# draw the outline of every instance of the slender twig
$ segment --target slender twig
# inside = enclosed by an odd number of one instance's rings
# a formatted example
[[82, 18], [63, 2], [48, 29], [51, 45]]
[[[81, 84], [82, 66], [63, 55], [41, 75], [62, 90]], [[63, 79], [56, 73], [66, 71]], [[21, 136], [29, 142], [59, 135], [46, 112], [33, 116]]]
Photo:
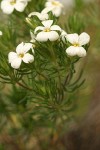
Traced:
[[58, 74], [58, 79], [59, 85], [58, 90], [59, 88], [58, 93], [58, 97], [57, 98], [59, 102], [61, 99], [61, 91], [63, 93], [62, 85], [61, 81], [61, 77], [59, 69], [59, 65], [57, 61], [57, 59], [55, 55], [54, 50], [51, 48], [50, 52], [52, 56], [54, 65]]
[[65, 87], [70, 81], [72, 77], [72, 73], [70, 72], [65, 78], [65, 80], [63, 84], [63, 88], [65, 88]]
[[48, 77], [36, 70], [37, 73], [41, 76], [47, 80], [48, 80]]
[[28, 90], [32, 91], [33, 89], [29, 87], [27, 87], [21, 83], [19, 82], [17, 82], [18, 85]]
[[69, 79], [69, 74], [68, 74], [65, 79], [64, 84], [63, 82], [63, 86], [64, 88], [67, 84]]
[[[67, 86], [70, 81], [72, 77], [72, 73], [70, 71], [68, 75], [67, 73], [67, 77], [66, 75], [63, 85], [62, 83], [63, 89], [63, 91], [64, 91], [65, 87]], [[65, 93], [63, 92], [63, 93], [62, 96], [61, 100], [63, 101]]]

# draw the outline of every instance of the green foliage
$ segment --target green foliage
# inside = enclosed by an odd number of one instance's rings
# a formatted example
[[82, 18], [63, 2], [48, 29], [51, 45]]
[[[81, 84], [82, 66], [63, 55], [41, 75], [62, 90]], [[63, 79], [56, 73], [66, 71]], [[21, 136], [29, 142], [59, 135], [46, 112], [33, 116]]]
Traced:
[[76, 5], [75, 10], [78, 11], [79, 11], [83, 8], [84, 4], [83, 0], [75, 0], [75, 7]]
[[74, 13], [76, 14], [69, 16], [67, 25], [65, 27], [69, 34], [70, 33], [77, 33], [80, 34], [83, 30], [84, 32], [84, 29], [86, 25], [86, 24], [84, 16], [78, 13]]

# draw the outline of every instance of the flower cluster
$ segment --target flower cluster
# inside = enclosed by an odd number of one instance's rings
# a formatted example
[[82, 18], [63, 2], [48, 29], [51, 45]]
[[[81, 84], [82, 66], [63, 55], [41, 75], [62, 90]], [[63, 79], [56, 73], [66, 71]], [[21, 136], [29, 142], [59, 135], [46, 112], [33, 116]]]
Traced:
[[[9, 62], [13, 68], [18, 69], [21, 65], [22, 60], [25, 63], [30, 63], [34, 61], [34, 56], [31, 54], [27, 53], [31, 48], [32, 52], [33, 47], [35, 47], [35, 42], [45, 43], [46, 42], [51, 41], [49, 42], [59, 41], [59, 43], [64, 43], [64, 47], [65, 53], [67, 56], [75, 56], [82, 57], [86, 56], [86, 52], [85, 45], [89, 43], [90, 39], [90, 36], [86, 33], [84, 32], [79, 35], [77, 33], [69, 34], [65, 31], [59, 26], [54, 22], [56, 21], [51, 18], [50, 17], [49, 11], [51, 11], [53, 16], [57, 18], [62, 12], [63, 5], [58, 1], [54, 0], [48, 0], [45, 5], [45, 7], [41, 12], [33, 12], [28, 15], [29, 20], [33, 19], [34, 20], [36, 18], [33, 16], [37, 16], [39, 20], [40, 21], [36, 21], [35, 20], [35, 24], [37, 22], [37, 26], [35, 25], [35, 26], [31, 33], [31, 39], [30, 43], [26, 43], [24, 44], [23, 42], [17, 46], [16, 50], [16, 54], [15, 52], [10, 52], [8, 56]], [[14, 4], [13, 8], [18, 8], [15, 6], [18, 6], [19, 3], [27, 4], [27, 0], [25, 3], [25, 0], [16, 0], [16, 4], [15, 5], [15, 1], [13, 1]], [[4, 1], [2, 3], [6, 2], [6, 0], [2, 0]], [[11, 4], [11, 0], [8, 0], [10, 3]], [[28, 20], [27, 22], [29, 23]], [[18, 4], [17, 3], [18, 1]], [[20, 7], [21, 9], [21, 6]]]

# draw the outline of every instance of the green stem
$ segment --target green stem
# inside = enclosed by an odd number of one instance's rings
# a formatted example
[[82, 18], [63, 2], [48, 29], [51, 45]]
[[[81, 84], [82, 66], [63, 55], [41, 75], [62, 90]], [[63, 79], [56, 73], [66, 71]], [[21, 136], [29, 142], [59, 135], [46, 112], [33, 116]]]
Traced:
[[48, 77], [44, 75], [44, 74], [39, 72], [39, 71], [36, 70], [37, 73], [41, 76], [47, 80], [48, 80]]
[[60, 74], [59, 67], [56, 56], [55, 55], [54, 50], [52, 48], [51, 46], [50, 52], [52, 56], [54, 64], [54, 65], [58, 73], [58, 76], [59, 86], [58, 90], [59, 88], [58, 97], [59, 98], [57, 98], [59, 102], [61, 99], [61, 97], [62, 93], [61, 95], [62, 91], [63, 93], [62, 88], [61, 75]]
[[34, 89], [27, 87], [21, 83], [19, 82], [17, 82], [18, 85], [30, 91], [34, 91], [32, 90]]

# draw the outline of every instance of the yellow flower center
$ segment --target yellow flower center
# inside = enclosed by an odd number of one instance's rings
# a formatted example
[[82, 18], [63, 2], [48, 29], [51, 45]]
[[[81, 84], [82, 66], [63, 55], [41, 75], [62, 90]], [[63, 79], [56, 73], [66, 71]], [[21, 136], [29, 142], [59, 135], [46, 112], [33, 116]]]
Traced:
[[73, 46], [75, 47], [79, 47], [80, 46], [79, 43], [74, 43]]
[[46, 28], [45, 30], [44, 28], [44, 32], [50, 32], [50, 28]]
[[10, 3], [12, 5], [16, 4], [16, 0], [11, 0]]
[[20, 57], [18, 58], [23, 58], [24, 57], [24, 53], [20, 53], [18, 56]]
[[60, 2], [54, 1], [53, 0], [52, 5], [56, 6], [60, 6], [61, 5]]

